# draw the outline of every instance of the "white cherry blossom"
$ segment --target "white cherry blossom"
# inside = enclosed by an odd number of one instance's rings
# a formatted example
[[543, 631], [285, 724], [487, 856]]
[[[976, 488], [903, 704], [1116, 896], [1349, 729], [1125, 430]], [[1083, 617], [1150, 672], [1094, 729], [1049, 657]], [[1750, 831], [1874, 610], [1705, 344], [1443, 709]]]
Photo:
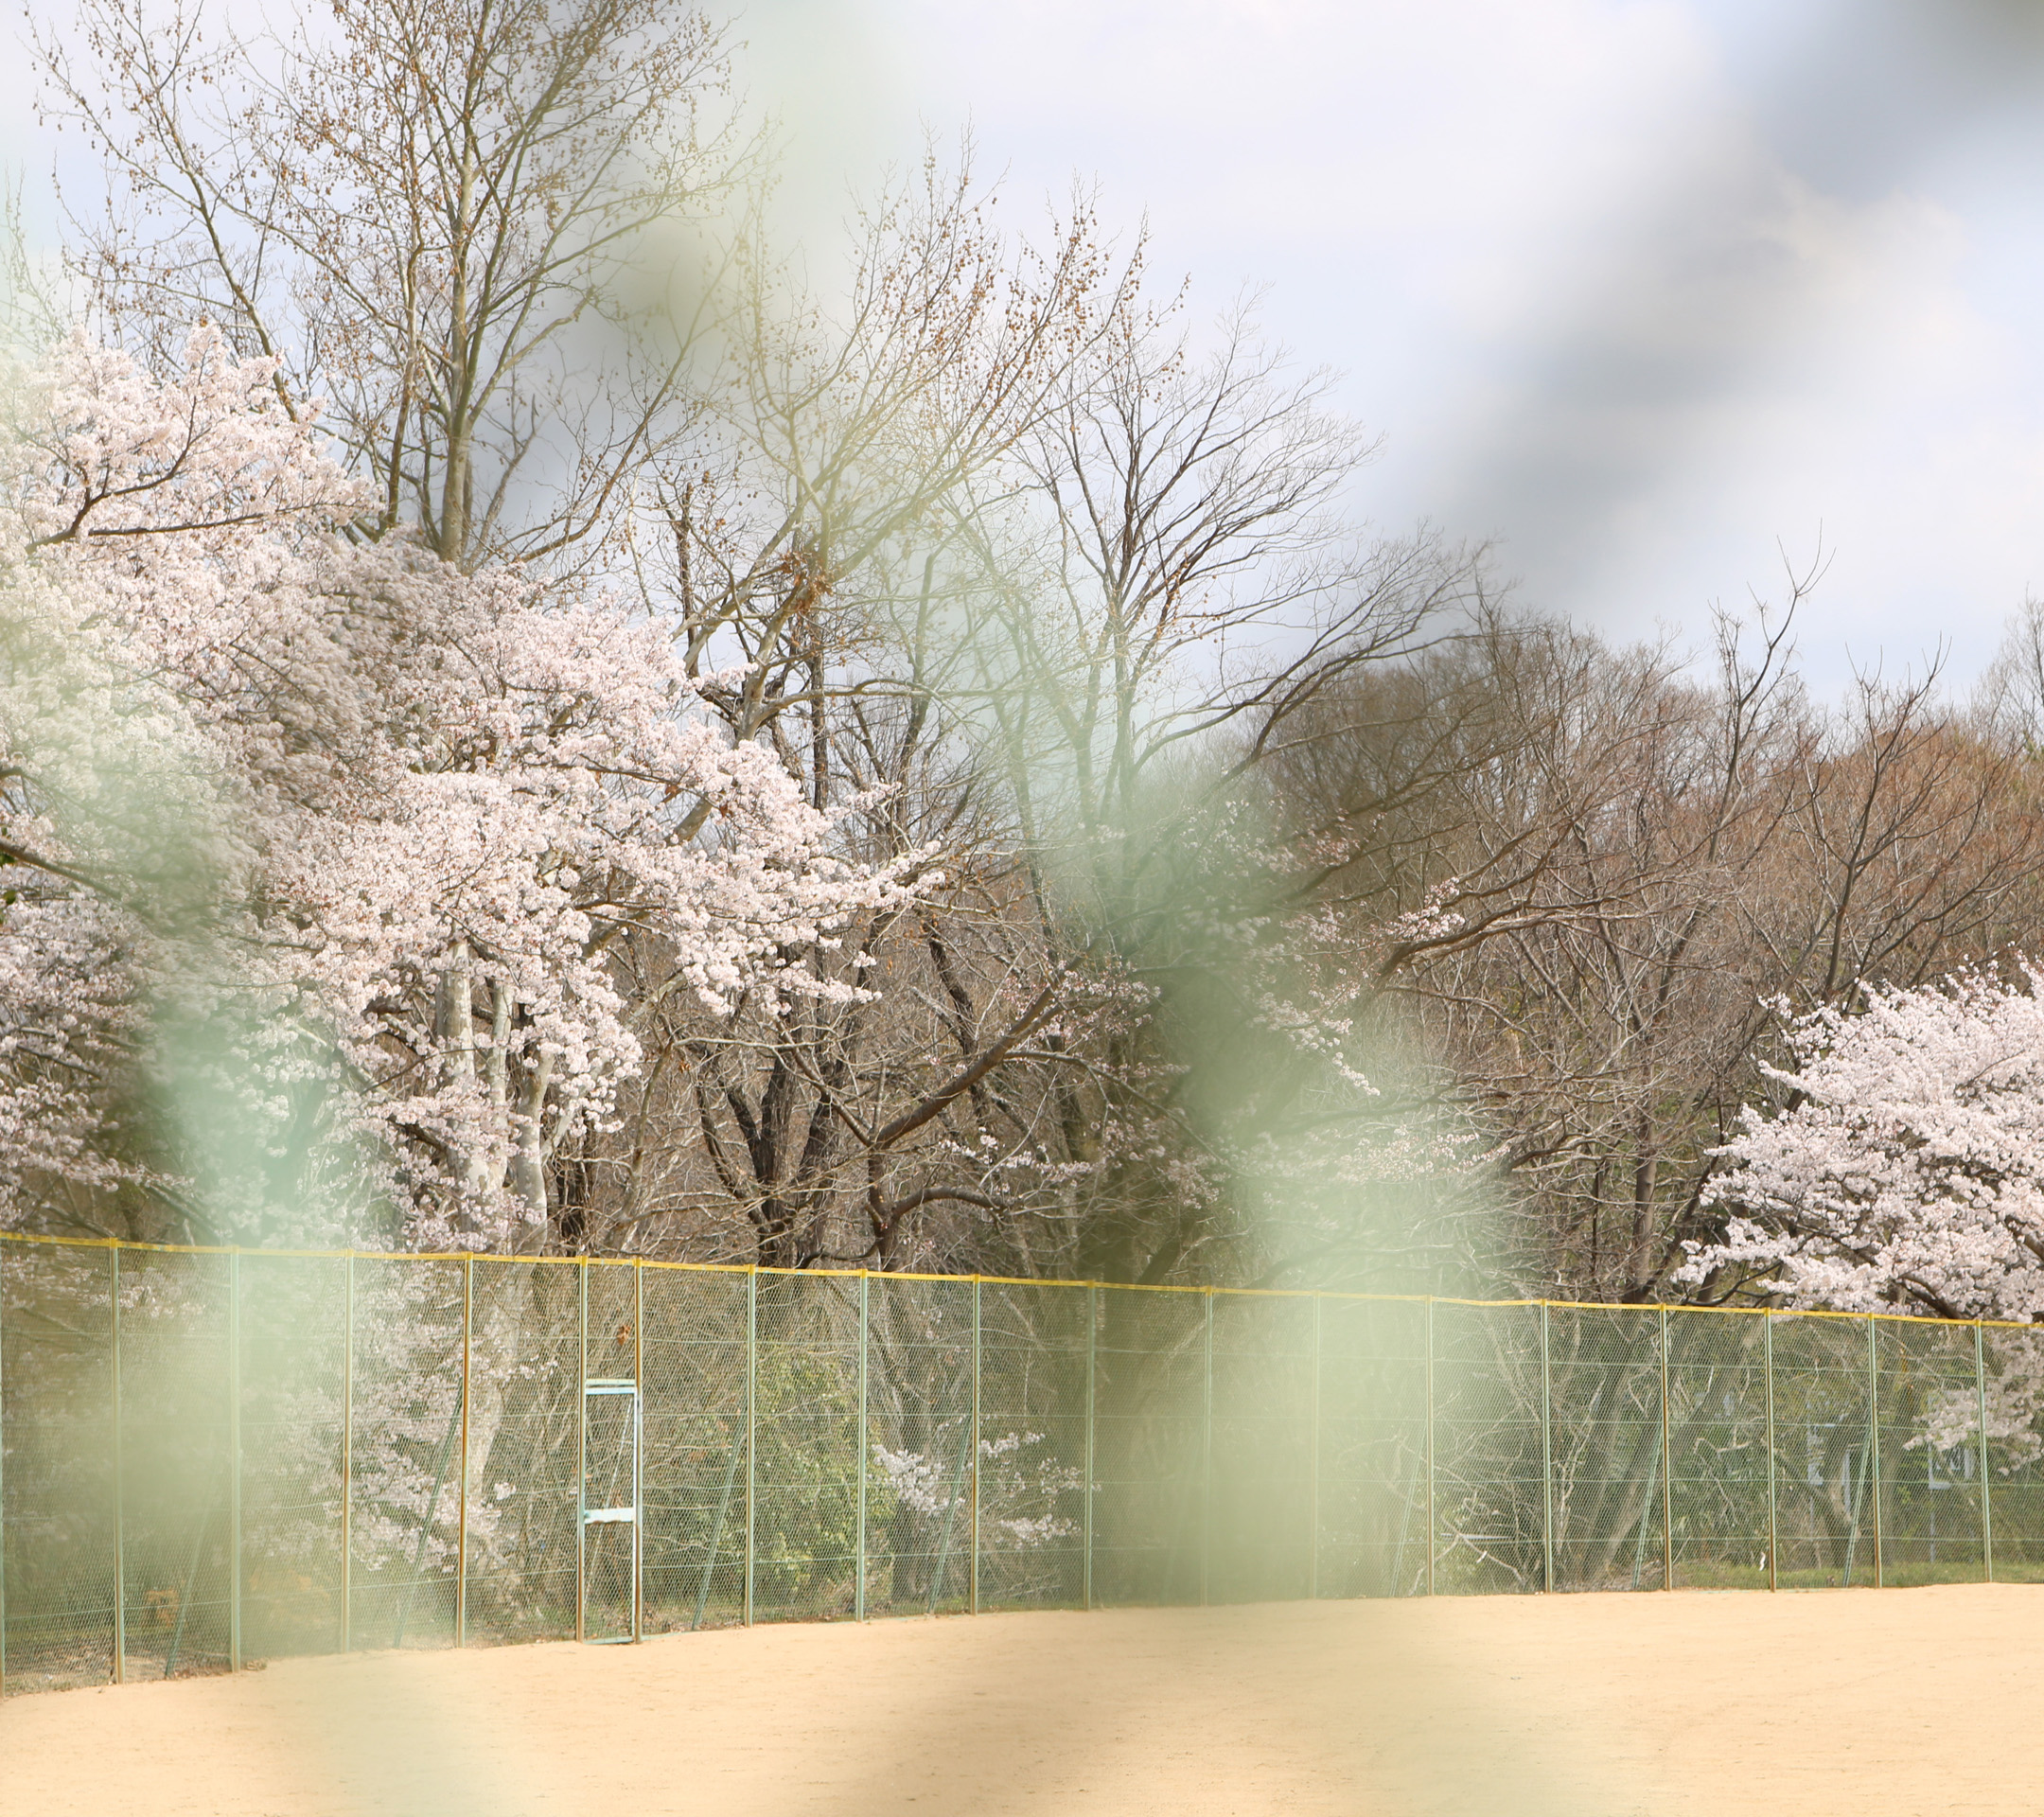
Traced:
[[[658, 628], [608, 598], [509, 569], [460, 573], [404, 542], [362, 538], [366, 496], [322, 450], [315, 414], [287, 410], [268, 361], [234, 359], [216, 329], [201, 326], [174, 382], [77, 337], [21, 383], [4, 446], [6, 594], [0, 600], [0, 833], [15, 894], [0, 923], [0, 1139], [17, 1160], [0, 1180], [0, 1215], [26, 1216], [35, 1191], [144, 1180], [150, 1167], [109, 1113], [122, 1053], [174, 1074], [267, 1157], [237, 1189], [216, 1178], [208, 1235], [270, 1240], [380, 1201], [410, 1241], [486, 1247], [545, 1239], [548, 1158], [582, 1122], [602, 1119], [640, 1054], [607, 954], [626, 935], [658, 942], [677, 987], [721, 1010], [744, 991], [803, 988], [791, 955], [829, 939], [849, 914], [913, 889], [914, 858], [882, 869], [840, 860], [833, 820], [810, 808], [770, 750], [725, 735]], [[277, 1146], [309, 1110], [320, 1128], [326, 1211], [301, 1166], [280, 1205]], [[207, 1059], [166, 1050], [166, 1029], [212, 1030]]]

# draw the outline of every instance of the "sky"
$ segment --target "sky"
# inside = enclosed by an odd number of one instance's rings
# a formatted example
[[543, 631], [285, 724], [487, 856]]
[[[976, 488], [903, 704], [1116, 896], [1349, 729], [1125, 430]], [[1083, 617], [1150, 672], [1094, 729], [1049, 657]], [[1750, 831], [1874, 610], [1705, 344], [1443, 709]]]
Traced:
[[[1843, 683], [1855, 664], [1898, 674], [1940, 654], [1958, 683], [1990, 661], [2009, 616], [2044, 585], [2044, 366], [2035, 327], [2044, 318], [2044, 0], [752, 0], [739, 20], [741, 82], [783, 121], [797, 216], [819, 242], [882, 167], [969, 131], [1013, 220], [1030, 224], [1078, 181], [1098, 187], [1102, 219], [1127, 244], [1147, 222], [1158, 277], [1189, 276], [1194, 309], [1212, 316], [1250, 291], [1266, 329], [1304, 364], [1338, 370], [1340, 403], [1383, 440], [1352, 506], [1387, 534], [1427, 521], [1457, 538], [1489, 539], [1519, 599], [1618, 636], [1705, 641], [1711, 609], [1783, 596], [1785, 568], [1829, 562], [1799, 625], [1805, 664], [1821, 685]], [[56, 145], [34, 127], [26, 58], [0, 60], [0, 150], [26, 178], [33, 222]]]
[[1260, 291], [1263, 325], [1305, 364], [1338, 369], [1343, 405], [1383, 439], [1354, 503], [1390, 533], [1424, 520], [1459, 538], [1489, 538], [1524, 603], [1566, 613], [1612, 636], [1703, 641], [1712, 609], [1783, 597], [1785, 567], [1829, 563], [1799, 623], [1804, 662], [1820, 685], [1843, 684], [1855, 665], [1897, 675], [1941, 654], [1955, 683], [1978, 673], [2028, 592], [2044, 592], [2044, 0], [757, 0], [742, 20], [752, 86], [783, 114], [799, 181], [821, 198], [853, 173], [969, 128], [1017, 219], [1087, 181], [1124, 240], [1147, 221], [1159, 276], [1190, 275], [1196, 309], [1216, 313], [1245, 289]]

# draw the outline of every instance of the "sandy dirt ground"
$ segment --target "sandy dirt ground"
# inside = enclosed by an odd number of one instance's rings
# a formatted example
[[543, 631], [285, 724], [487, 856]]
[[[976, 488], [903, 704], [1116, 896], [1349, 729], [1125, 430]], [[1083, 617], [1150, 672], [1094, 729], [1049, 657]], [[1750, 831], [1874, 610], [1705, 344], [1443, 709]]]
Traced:
[[1778, 1595], [1686, 1593], [1025, 1614], [728, 1631], [606, 1649], [568, 1645], [279, 1663], [240, 1676], [29, 1696], [0, 1703], [0, 1812], [7, 1817], [632, 1817], [636, 1812], [805, 1817], [1074, 1812], [1093, 1817], [1220, 1817], [1225, 1813], [1414, 1817], [1700, 1817], [1704, 1813], [1873, 1817], [2044, 1812], [2044, 1726], [2035, 1714], [2044, 1647], [2044, 1587], [1986, 1586]]

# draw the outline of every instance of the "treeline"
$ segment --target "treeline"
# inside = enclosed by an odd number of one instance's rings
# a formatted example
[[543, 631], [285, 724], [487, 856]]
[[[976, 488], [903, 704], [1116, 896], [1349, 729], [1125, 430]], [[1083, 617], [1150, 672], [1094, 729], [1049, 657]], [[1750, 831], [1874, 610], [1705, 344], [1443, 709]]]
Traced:
[[[817, 294], [773, 232], [768, 146], [734, 101], [728, 33], [663, 0], [343, 0], [321, 33], [243, 44], [144, 0], [90, 0], [79, 33], [43, 44], [51, 105], [104, 153], [112, 204], [74, 223], [62, 284], [17, 298], [20, 339], [53, 346], [74, 326], [134, 361], [25, 383], [12, 451], [16, 573], [55, 576], [183, 713], [258, 852], [167, 931], [161, 887], [82, 791], [36, 756], [31, 660], [9, 679], [4, 1113], [18, 1143], [4, 1215], [38, 1228], [196, 1242], [328, 1230], [367, 1241], [1144, 1281], [1532, 1289], [1589, 1299], [1665, 1297], [1691, 1243], [1722, 1230], [1703, 1185], [1789, 1014], [1999, 954], [2029, 935], [2044, 851], [2031, 773], [2040, 694], [2034, 620], [1978, 700], [1874, 679], [1827, 706], [1798, 681], [1788, 628], [1809, 574], [1754, 626], [1721, 623], [1715, 653], [1613, 645], [1496, 597], [1485, 554], [1426, 534], [1383, 538], [1348, 515], [1369, 443], [1240, 312], [1207, 327], [1079, 202], [1034, 238], [1007, 231], [967, 168], [933, 158], [853, 222], [842, 291]], [[192, 940], [259, 953], [266, 997], [216, 1058], [271, 1158], [210, 1198], [177, 1050], [142, 1032]], [[192, 323], [211, 324], [236, 384], [195, 378]], [[84, 1003], [61, 979], [83, 969], [128, 983]], [[331, 841], [344, 891], [304, 855]], [[286, 496], [278, 472], [332, 473]]]

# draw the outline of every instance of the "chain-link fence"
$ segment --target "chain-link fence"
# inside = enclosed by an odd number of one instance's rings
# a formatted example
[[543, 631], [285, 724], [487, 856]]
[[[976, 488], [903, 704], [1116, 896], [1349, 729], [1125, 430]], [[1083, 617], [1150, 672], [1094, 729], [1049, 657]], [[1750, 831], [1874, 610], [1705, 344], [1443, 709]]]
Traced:
[[574, 1637], [596, 1642], [740, 1622], [1013, 1608], [1551, 1590], [1889, 1584], [2044, 1576], [2044, 1332], [1880, 1316], [1386, 1298], [712, 1268], [625, 1261], [180, 1250], [14, 1238], [0, 1242], [0, 1691], [230, 1669], [256, 1656]]

